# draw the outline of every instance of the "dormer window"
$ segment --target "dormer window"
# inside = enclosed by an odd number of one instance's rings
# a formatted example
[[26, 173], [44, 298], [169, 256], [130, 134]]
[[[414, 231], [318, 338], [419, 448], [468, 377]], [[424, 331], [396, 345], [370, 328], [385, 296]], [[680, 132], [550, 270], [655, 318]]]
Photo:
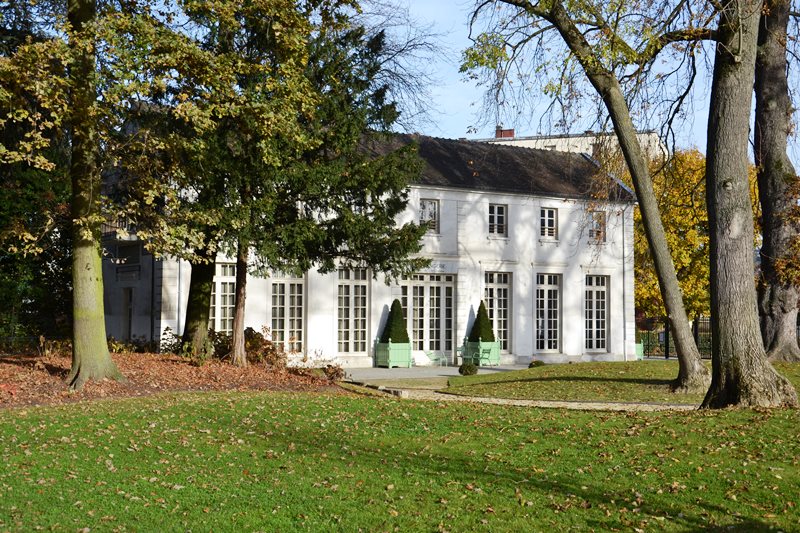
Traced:
[[427, 226], [429, 233], [439, 233], [439, 201], [434, 199], [420, 199], [419, 222], [419, 226]]

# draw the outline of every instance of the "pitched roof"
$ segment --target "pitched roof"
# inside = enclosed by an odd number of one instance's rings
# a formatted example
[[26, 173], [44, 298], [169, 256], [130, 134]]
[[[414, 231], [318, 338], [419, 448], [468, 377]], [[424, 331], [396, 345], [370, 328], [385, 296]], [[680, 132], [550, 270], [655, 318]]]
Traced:
[[421, 175], [415, 184], [492, 192], [520, 193], [529, 195], [584, 199], [597, 197], [594, 193], [608, 191], [608, 199], [629, 202], [635, 201], [632, 193], [617, 180], [603, 172], [591, 158], [582, 154], [544, 150], [464, 140], [455, 140], [416, 135], [396, 135], [396, 146], [417, 142], [419, 155], [425, 162]]

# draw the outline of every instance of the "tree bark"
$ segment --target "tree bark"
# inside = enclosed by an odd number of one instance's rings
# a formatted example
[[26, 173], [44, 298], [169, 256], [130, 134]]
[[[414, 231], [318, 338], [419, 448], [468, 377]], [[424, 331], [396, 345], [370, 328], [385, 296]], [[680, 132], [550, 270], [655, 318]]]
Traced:
[[799, 199], [793, 194], [799, 177], [787, 153], [788, 138], [792, 129], [792, 107], [787, 78], [787, 29], [790, 5], [789, 0], [768, 0], [762, 13], [759, 29], [755, 76], [756, 111], [754, 152], [758, 171], [759, 200], [761, 204], [763, 241], [761, 251], [761, 276], [759, 282], [759, 308], [762, 338], [770, 360], [800, 361], [800, 351], [796, 330], [799, 292], [797, 286], [781, 276], [775, 262], [784, 258], [790, 242], [799, 235], [797, 223], [790, 220], [789, 212]]
[[96, 129], [94, 107], [96, 96], [94, 77], [95, 57], [92, 46], [83, 32], [86, 25], [96, 17], [96, 3], [92, 0], [69, 0], [68, 5], [68, 22], [72, 31], [70, 45], [76, 53], [75, 61], [70, 69], [72, 118], [71, 125], [71, 151], [70, 174], [72, 186], [71, 208], [72, 212], [73, 250], [72, 274], [73, 286], [73, 338], [72, 365], [67, 381], [71, 389], [80, 389], [87, 380], [110, 378], [119, 380], [124, 379], [109, 355], [106, 337], [100, 235], [100, 196], [101, 180], [97, 162], [99, 143]]
[[208, 250], [198, 252], [199, 257], [205, 257], [206, 261], [192, 264], [188, 299], [184, 331], [182, 341], [182, 350], [194, 356], [201, 354], [205, 351], [208, 337], [208, 326], [212, 289], [216, 266], [215, 261], [216, 253]]
[[238, 243], [236, 270], [235, 305], [234, 312], [231, 356], [233, 365], [241, 367], [247, 366], [244, 329], [245, 305], [248, 262], [248, 244], [244, 239], [240, 239]]
[[[553, 2], [549, 10], [545, 12], [533, 12], [552, 23], [581, 64], [590, 82], [602, 98], [611, 118], [625, 159], [632, 176], [634, 187], [642, 214], [645, 231], [659, 281], [659, 285], [674, 337], [679, 363], [679, 374], [672, 384], [675, 392], [697, 392], [706, 390], [710, 381], [709, 371], [703, 363], [692, 334], [690, 323], [686, 314], [676, 273], [667, 243], [647, 162], [639, 142], [622, 89], [613, 73], [606, 70], [595, 59], [588, 43], [569, 17], [560, 2]], [[518, 6], [520, 2], [509, 2]]]
[[710, 269], [712, 345], [712, 384], [702, 404], [702, 408], [720, 408], [728, 406], [752, 406], [771, 407], [797, 404], [797, 396], [791, 384], [776, 372], [768, 362], [760, 334], [757, 310], [753, 255], [754, 230], [748, 180], [748, 134], [759, 20], [762, 5], [760, 0], [732, 0], [724, 3], [720, 18], [710, 103], [707, 144], [707, 205], [709, 217], [711, 258]]

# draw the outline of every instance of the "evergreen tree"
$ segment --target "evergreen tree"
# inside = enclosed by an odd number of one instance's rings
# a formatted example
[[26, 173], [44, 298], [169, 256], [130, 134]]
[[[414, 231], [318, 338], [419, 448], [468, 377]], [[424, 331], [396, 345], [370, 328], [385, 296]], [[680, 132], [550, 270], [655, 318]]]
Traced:
[[392, 304], [380, 341], [382, 343], [408, 343], [410, 342], [405, 319], [400, 301], [396, 298]]
[[[170, 142], [159, 156], [170, 179], [153, 194], [159, 184], [143, 183], [132, 171], [126, 194], [130, 215], [137, 218], [140, 236], [152, 237], [150, 248], [194, 259], [191, 292], [184, 339], [195, 351], [203, 348], [207, 317], [209, 277], [195, 283], [195, 275], [206, 271], [200, 264], [213, 260], [217, 250], [237, 259], [236, 308], [234, 318], [233, 362], [244, 363], [243, 318], [246, 272], [265, 273], [276, 270], [302, 272], [315, 267], [325, 273], [338, 267], [365, 266], [395, 275], [417, 269], [424, 261], [406, 257], [419, 249], [420, 228], [413, 224], [396, 227], [395, 220], [407, 203], [406, 185], [422, 168], [412, 145], [388, 152], [386, 134], [398, 116], [395, 104], [386, 101], [386, 88], [375, 83], [385, 40], [382, 33], [367, 37], [363, 27], [350, 27], [344, 13], [331, 17], [337, 5], [334, 1], [321, 19], [329, 24], [312, 25], [310, 15], [301, 8], [278, 15], [260, 12], [260, 4], [229, 2], [234, 8], [230, 13], [219, 10], [215, 3], [200, 5], [189, 15], [203, 30], [205, 48], [214, 52], [214, 61], [234, 69], [227, 87], [201, 101], [201, 94], [185, 97], [203, 109], [209, 99], [219, 103], [199, 135], [178, 123]], [[137, 138], [159, 129], [158, 120], [137, 123]], [[180, 191], [197, 191], [193, 196]], [[187, 255], [180, 247], [194, 251]]]
[[477, 314], [468, 338], [468, 342], [477, 342], [481, 341], [486, 342], [495, 342], [495, 337], [484, 301], [481, 301]]

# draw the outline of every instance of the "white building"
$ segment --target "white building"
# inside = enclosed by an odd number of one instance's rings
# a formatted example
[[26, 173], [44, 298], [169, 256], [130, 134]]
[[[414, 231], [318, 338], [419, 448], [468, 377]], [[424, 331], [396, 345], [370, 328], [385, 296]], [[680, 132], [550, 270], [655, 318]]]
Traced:
[[[417, 221], [431, 226], [424, 238], [422, 255], [432, 260], [428, 268], [389, 286], [379, 274], [377, 281], [367, 269], [343, 270], [324, 275], [312, 271], [300, 278], [249, 278], [245, 325], [258, 330], [269, 326], [273, 338], [310, 359], [332, 360], [346, 366], [372, 366], [375, 339], [379, 337], [393, 299], [400, 299], [406, 311], [415, 364], [428, 364], [430, 353], [443, 354], [453, 363], [457, 363], [457, 351], [470, 328], [481, 300], [487, 304], [504, 362], [614, 360], [634, 358], [633, 199], [631, 192], [614, 180], [598, 173], [597, 167], [584, 155], [465, 141], [416, 137], [425, 166], [420, 179], [410, 187], [409, 207], [398, 222]], [[191, 266], [184, 261], [152, 259], [135, 240], [109, 243], [110, 260], [104, 262], [108, 334], [117, 338], [159, 339], [166, 328], [181, 334], [185, 315]], [[235, 262], [218, 257], [211, 320], [216, 331], [230, 331], [233, 320]], [[597, 191], [605, 191], [606, 200], [597, 200]]]
[[[612, 156], [622, 153], [615, 133], [590, 131], [580, 134], [517, 136], [514, 129], [504, 129], [498, 125], [496, 129], [494, 138], [479, 140], [485, 142], [530, 148], [589, 154], [595, 159], [601, 159], [603, 155]], [[668, 155], [667, 147], [655, 131], [646, 131], [637, 133], [638, 140], [646, 156], [651, 159], [662, 159]]]

